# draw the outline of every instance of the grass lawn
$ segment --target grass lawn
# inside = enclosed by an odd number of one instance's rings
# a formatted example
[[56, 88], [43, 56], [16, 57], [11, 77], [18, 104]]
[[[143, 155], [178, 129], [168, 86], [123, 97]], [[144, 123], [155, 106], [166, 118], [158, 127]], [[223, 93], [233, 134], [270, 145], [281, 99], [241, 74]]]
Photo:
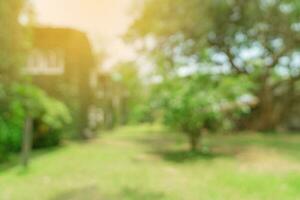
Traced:
[[300, 135], [265, 135], [255, 134], [232, 136], [206, 136], [203, 142], [203, 153], [187, 153], [185, 140], [175, 134], [168, 134], [166, 130], [158, 126], [148, 126], [144, 126], [123, 128], [110, 133], [102, 134], [98, 139], [84, 144], [76, 143], [65, 144], [64, 146], [50, 151], [36, 152], [30, 167], [27, 171], [23, 171], [17, 166], [4, 169], [0, 167], [0, 200], [6, 200], [153, 200], [295, 200], [300, 199]]

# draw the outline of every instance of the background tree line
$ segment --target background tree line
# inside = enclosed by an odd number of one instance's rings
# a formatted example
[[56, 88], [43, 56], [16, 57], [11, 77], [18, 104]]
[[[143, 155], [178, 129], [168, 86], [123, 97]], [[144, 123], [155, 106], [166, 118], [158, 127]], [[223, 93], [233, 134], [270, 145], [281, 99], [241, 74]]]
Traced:
[[[203, 133], [231, 130], [247, 130], [272, 131], [284, 128], [290, 130], [299, 128], [300, 62], [300, 3], [295, 0], [255, 0], [251, 1], [237, 0], [167, 0], [163, 1], [153, 0], [145, 0], [140, 6], [135, 19], [124, 39], [135, 47], [140, 58], [144, 59], [154, 69], [146, 75], [140, 72], [145, 66], [138, 59], [130, 62], [121, 62], [109, 71], [96, 76], [99, 83], [97, 91], [94, 91], [97, 96], [95, 106], [101, 110], [100, 124], [96, 124], [95, 128], [111, 128], [132, 123], [161, 122], [186, 134], [192, 150], [196, 150]], [[29, 118], [34, 119], [34, 147], [41, 147], [58, 144], [62, 138], [66, 136], [67, 128], [72, 119], [70, 107], [50, 96], [32, 83], [31, 78], [24, 73], [26, 58], [32, 47], [31, 34], [31, 24], [21, 25], [20, 16], [26, 15], [24, 8], [27, 2], [20, 0], [0, 2], [0, 26], [4, 27], [0, 33], [0, 102], [0, 150], [2, 159], [7, 158], [10, 152], [20, 152], [24, 122]], [[87, 76], [81, 77], [86, 80]]]
[[0, 1], [0, 25], [1, 29], [0, 34], [0, 161], [7, 160], [11, 153], [19, 152], [21, 149], [24, 130], [26, 126], [26, 120], [35, 121], [32, 125], [35, 130], [33, 137], [33, 146], [38, 147], [57, 145], [60, 140], [61, 134], [66, 124], [71, 121], [71, 117], [68, 108], [61, 102], [47, 95], [47, 93], [31, 83], [31, 78], [24, 73], [24, 68], [26, 64], [27, 55], [31, 48], [31, 29], [30, 24], [26, 25], [21, 25], [20, 21], [21, 17], [30, 17], [24, 15], [31, 14], [24, 11], [28, 2], [21, 0], [13, 0], [9, 1]]
[[255, 0], [251, 1], [237, 0], [185, 0], [145, 0], [142, 4], [141, 12], [137, 13], [137, 18], [126, 35], [126, 39], [130, 42], [141, 44], [138, 50], [155, 65], [154, 77], [159, 77], [161, 81], [155, 87], [155, 99], [159, 101], [157, 108], [164, 111], [163, 115], [167, 124], [173, 125], [190, 136], [192, 146], [195, 146], [194, 137], [198, 138], [204, 130], [213, 131], [215, 127], [220, 128], [228, 127], [228, 120], [233, 128], [243, 130], [271, 131], [282, 128], [291, 129], [296, 128], [299, 123], [300, 66], [300, 2], [295, 0]]

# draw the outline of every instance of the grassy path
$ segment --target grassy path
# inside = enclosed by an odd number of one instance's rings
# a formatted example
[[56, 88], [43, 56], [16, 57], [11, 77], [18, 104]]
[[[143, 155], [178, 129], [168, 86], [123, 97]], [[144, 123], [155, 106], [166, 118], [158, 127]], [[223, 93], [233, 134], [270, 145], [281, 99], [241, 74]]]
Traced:
[[144, 127], [129, 127], [118, 130], [113, 133], [103, 135], [96, 140], [83, 144], [68, 144], [61, 148], [46, 152], [38, 152], [34, 159], [28, 172], [21, 172], [19, 166], [0, 171], [0, 200], [7, 200], [153, 200], [271, 200], [293, 200], [300, 199], [300, 136], [263, 136], [259, 135], [239, 136], [217, 136], [207, 137], [203, 142], [207, 153], [197, 154], [185, 153], [186, 146], [183, 139], [171, 134], [165, 134], [166, 131], [158, 127], [142, 126]]

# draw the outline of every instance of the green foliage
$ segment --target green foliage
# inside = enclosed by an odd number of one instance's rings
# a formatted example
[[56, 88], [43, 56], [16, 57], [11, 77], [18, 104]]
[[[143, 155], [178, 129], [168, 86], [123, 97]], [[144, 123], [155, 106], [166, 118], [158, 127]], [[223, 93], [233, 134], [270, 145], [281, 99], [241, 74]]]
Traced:
[[[22, 0], [12, 0], [10, 1], [0, 1], [0, 25], [1, 29], [0, 34], [0, 160], [4, 158], [6, 151], [13, 151], [18, 150], [20, 142], [19, 127], [17, 126], [20, 122], [20, 117], [22, 114], [15, 104], [7, 98], [9, 92], [8, 87], [10, 87], [10, 83], [18, 79], [20, 74], [20, 67], [23, 63], [24, 55], [24, 43], [23, 32], [18, 20], [22, 8], [23, 2]], [[9, 115], [13, 113], [7, 113], [11, 110], [14, 111], [13, 115]]]
[[143, 118], [142, 114], [145, 110], [143, 105], [145, 100], [146, 88], [140, 77], [139, 70], [135, 62], [121, 62], [114, 66], [113, 71], [107, 77], [109, 81], [106, 83], [101, 84], [104, 85], [108, 85], [101, 90], [107, 90], [105, 96], [107, 104], [101, 106], [105, 106], [106, 114], [107, 116], [112, 114], [112, 125], [123, 125], [129, 123], [133, 123], [138, 122]]
[[144, 104], [143, 105], [141, 101], [139, 104], [134, 106], [132, 109], [130, 118], [130, 122], [134, 124], [147, 123], [156, 121], [155, 120], [153, 114], [153, 109], [152, 111], [151, 105], [148, 104], [148, 102], [144, 102]]
[[[8, 1], [0, 1], [0, 25], [1, 29], [0, 36], [0, 75], [1, 73], [0, 80], [1, 83], [8, 83], [12, 81], [17, 79], [20, 75], [20, 67], [24, 64], [25, 56], [25, 51], [28, 45], [24, 32], [24, 28], [20, 27], [19, 21], [20, 13], [22, 9], [24, 4], [24, 0], [12, 0]], [[6, 76], [2, 76], [3, 73]]]
[[18, 108], [20, 113], [28, 115], [33, 118], [38, 118], [45, 124], [55, 129], [61, 129], [66, 123], [70, 123], [71, 119], [68, 110], [65, 105], [58, 101], [46, 95], [46, 93], [40, 89], [34, 86], [30, 85], [21, 85], [17, 84], [12, 87], [13, 95], [13, 102], [14, 108]]
[[[284, 0], [264, 1], [260, 0], [244, 1], [236, 0], [232, 1], [226, 0], [192, 0], [188, 1], [178, 0], [167, 0], [162, 2], [158, 0], [147, 0], [140, 15], [133, 24], [128, 33], [133, 39], [144, 39], [150, 36], [155, 38], [155, 49], [166, 58], [171, 59], [176, 66], [179, 49], [181, 55], [189, 57], [197, 58], [199, 62], [210, 60], [210, 62], [220, 65], [227, 65], [232, 73], [247, 73], [256, 74], [256, 79], [266, 74], [277, 74], [281, 75], [281, 79], [277, 80], [270, 77], [273, 82], [282, 81], [283, 77], [278, 71], [280, 69], [285, 71], [285, 75], [292, 77], [299, 75], [299, 68], [293, 64], [293, 55], [299, 53], [299, 41], [300, 43], [299, 31], [300, 3], [295, 0]], [[280, 58], [289, 59], [290, 61], [282, 62]], [[203, 51], [210, 52], [204, 56]], [[215, 58], [219, 55], [219, 59]]]
[[[70, 123], [71, 119], [69, 112], [65, 105], [58, 101], [46, 95], [45, 92], [34, 86], [30, 85], [13, 84], [10, 88], [1, 88], [1, 101], [8, 102], [7, 107], [1, 107], [0, 128], [0, 137], [1, 155], [5, 157], [7, 153], [19, 151], [21, 146], [23, 127], [24, 122], [26, 117], [30, 117], [39, 120], [39, 125], [35, 127], [34, 133], [35, 143], [34, 145], [41, 146], [44, 140], [48, 140], [53, 142], [44, 142], [45, 145], [52, 145], [58, 142], [58, 133], [60, 134], [66, 124]], [[46, 131], [41, 131], [40, 126], [46, 127]], [[39, 138], [41, 139], [41, 144], [39, 139]]]
[[[142, 11], [133, 24], [128, 33], [130, 39], [144, 42], [146, 47], [144, 51], [155, 65], [159, 74], [165, 78], [169, 78], [176, 74], [176, 70], [184, 66], [188, 66], [193, 62], [199, 70], [203, 70], [203, 64], [207, 66], [204, 70], [216, 72], [213, 68], [218, 68], [217, 72], [224, 71], [228, 75], [247, 75], [256, 86], [251, 91], [259, 100], [256, 107], [248, 120], [250, 128], [262, 130], [273, 129], [286, 119], [290, 112], [291, 106], [297, 104], [299, 90], [296, 86], [300, 81], [300, 72], [298, 63], [300, 38], [299, 33], [300, 3], [296, 0], [253, 0], [249, 1], [235, 0], [167, 0], [163, 1], [155, 0], [145, 0]], [[150, 48], [146, 46], [150, 37], [152, 44]]]
[[45, 146], [57, 144], [61, 137], [61, 133], [65, 125], [71, 121], [71, 118], [68, 110], [64, 104], [50, 97], [40, 89], [28, 83], [22, 69], [25, 64], [27, 50], [29, 50], [30, 44], [27, 33], [28, 27], [20, 24], [20, 18], [26, 15], [23, 9], [27, 2], [22, 0], [12, 0], [8, 1], [0, 1], [0, 27], [2, 27], [0, 34], [0, 122], [0, 160], [6, 159], [9, 153], [19, 151], [21, 146], [24, 122], [26, 117], [34, 118], [34, 146]]
[[[234, 118], [243, 113], [249, 111], [250, 106], [247, 102], [242, 102], [241, 97], [246, 96], [252, 84], [244, 77], [224, 77], [216, 75], [215, 76], [207, 75], [194, 75], [196, 76], [185, 78], [180, 78], [177, 80], [173, 80], [177, 84], [171, 88], [169, 86], [169, 92], [165, 100], [165, 120], [166, 124], [174, 127], [180, 131], [187, 134], [193, 144], [190, 145], [197, 145], [197, 141], [205, 130], [211, 132], [213, 131], [228, 129], [232, 127]], [[243, 85], [239, 83], [243, 81]], [[196, 146], [192, 146], [192, 148], [196, 148]]]

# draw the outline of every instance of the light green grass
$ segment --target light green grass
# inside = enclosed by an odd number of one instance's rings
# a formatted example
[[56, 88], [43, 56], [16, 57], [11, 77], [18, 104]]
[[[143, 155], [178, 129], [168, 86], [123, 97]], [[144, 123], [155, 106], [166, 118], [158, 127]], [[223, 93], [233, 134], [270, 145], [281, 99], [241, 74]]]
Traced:
[[102, 135], [97, 139], [88, 143], [81, 144], [73, 143], [67, 144], [60, 148], [49, 151], [36, 153], [28, 171], [23, 171], [17, 166], [7, 169], [0, 169], [0, 200], [156, 200], [295, 200], [300, 199], [300, 135], [273, 135], [265, 136], [257, 134], [248, 135], [206, 136], [203, 142], [203, 153], [187, 153], [184, 138], [179, 137], [158, 126], [141, 126], [124, 128]]

